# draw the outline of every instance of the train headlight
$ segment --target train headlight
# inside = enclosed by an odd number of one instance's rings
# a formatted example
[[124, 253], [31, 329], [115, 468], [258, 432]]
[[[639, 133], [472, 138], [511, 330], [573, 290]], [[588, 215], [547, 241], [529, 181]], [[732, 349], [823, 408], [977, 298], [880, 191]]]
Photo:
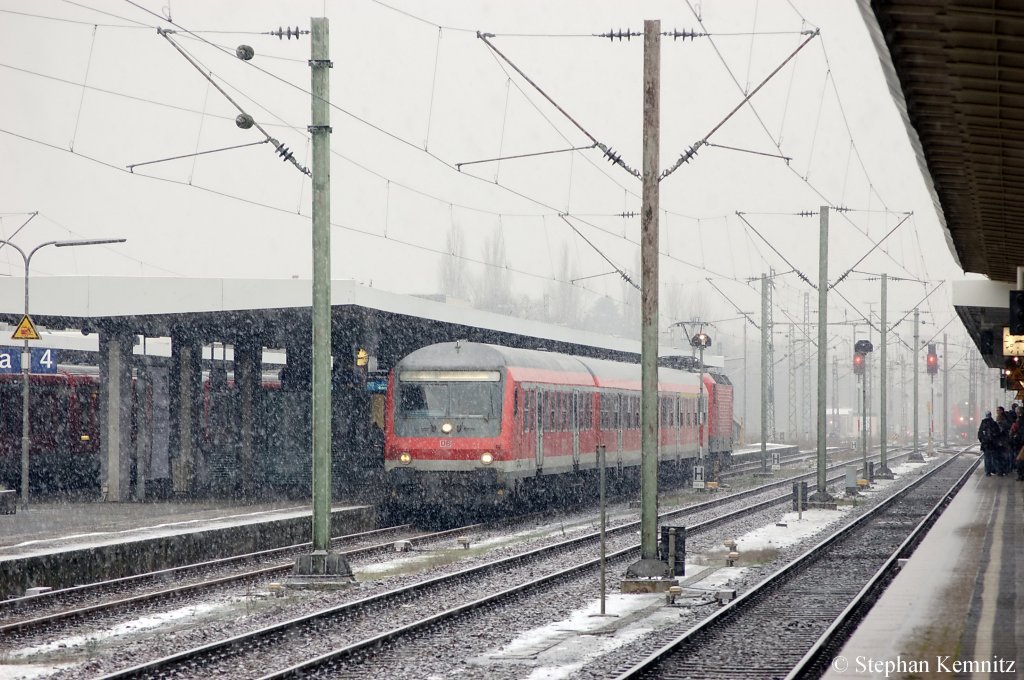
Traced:
[[402, 452], [399, 456], [400, 462], [404, 465], [409, 465], [412, 460], [412, 455], [408, 452]]
[[441, 431], [446, 434], [450, 433], [452, 431], [453, 427], [451, 423], [449, 422], [444, 422], [441, 426]]
[[480, 458], [481, 462], [485, 465], [489, 465], [493, 462], [494, 458], [493, 453], [489, 452], [482, 453]]

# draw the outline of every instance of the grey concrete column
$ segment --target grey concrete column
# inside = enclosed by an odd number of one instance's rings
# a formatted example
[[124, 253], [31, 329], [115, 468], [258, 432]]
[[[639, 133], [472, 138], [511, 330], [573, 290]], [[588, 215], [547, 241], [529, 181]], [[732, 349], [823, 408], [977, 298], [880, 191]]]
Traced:
[[173, 489], [176, 494], [193, 494], [202, 482], [203, 470], [199, 440], [202, 399], [201, 362], [201, 343], [197, 340], [188, 336], [172, 335], [172, 363], [170, 379], [170, 409], [171, 421], [170, 448], [172, 457], [171, 472]]
[[135, 444], [136, 462], [136, 498], [142, 502], [146, 499], [146, 485], [151, 476], [153, 445], [153, 396], [152, 379], [148, 371], [148, 366], [139, 365], [136, 374], [135, 392], [136, 400], [136, 440]]
[[234, 351], [234, 374], [239, 404], [238, 458], [240, 485], [244, 496], [251, 497], [255, 494], [256, 486], [255, 462], [256, 458], [255, 445], [255, 424], [260, 394], [262, 367], [262, 347], [260, 341], [254, 338], [247, 338], [235, 344]]
[[130, 472], [133, 452], [131, 448], [131, 414], [132, 404], [131, 391], [133, 334], [100, 332], [99, 343], [101, 459], [100, 464], [101, 494], [104, 500], [112, 502], [128, 501], [130, 492]]

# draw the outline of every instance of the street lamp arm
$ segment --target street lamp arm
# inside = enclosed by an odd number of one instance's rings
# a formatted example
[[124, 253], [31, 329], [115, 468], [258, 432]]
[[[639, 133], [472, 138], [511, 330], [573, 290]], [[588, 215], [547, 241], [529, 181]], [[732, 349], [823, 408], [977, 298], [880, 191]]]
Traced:
[[27, 260], [27, 256], [23, 249], [19, 246], [11, 241], [3, 239], [0, 239], [0, 244], [4, 244], [9, 246], [15, 249], [21, 256], [23, 260]]
[[[30, 361], [28, 338], [25, 338], [22, 356], [22, 374], [23, 378], [22, 399], [22, 447], [21, 494], [23, 503], [27, 504], [29, 499], [29, 459], [30, 437], [30, 389], [29, 385]], [[93, 245], [126, 242], [124, 238], [116, 239], [97, 239], [53, 240], [36, 245], [27, 255], [22, 248], [8, 240], [0, 239], [0, 244], [5, 244], [14, 248], [22, 256], [25, 268], [24, 283], [24, 319], [29, 319], [29, 284], [30, 262], [34, 254], [42, 248], [51, 245], [58, 247]]]

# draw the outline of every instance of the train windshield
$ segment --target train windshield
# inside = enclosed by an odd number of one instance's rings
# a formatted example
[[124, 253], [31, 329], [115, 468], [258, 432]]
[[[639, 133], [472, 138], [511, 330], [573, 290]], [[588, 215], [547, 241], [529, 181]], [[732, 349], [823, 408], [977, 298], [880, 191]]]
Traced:
[[396, 399], [396, 428], [400, 435], [415, 436], [436, 430], [439, 420], [451, 420], [455, 429], [451, 435], [478, 436], [497, 434], [500, 427], [501, 401], [500, 371], [404, 371], [399, 374]]

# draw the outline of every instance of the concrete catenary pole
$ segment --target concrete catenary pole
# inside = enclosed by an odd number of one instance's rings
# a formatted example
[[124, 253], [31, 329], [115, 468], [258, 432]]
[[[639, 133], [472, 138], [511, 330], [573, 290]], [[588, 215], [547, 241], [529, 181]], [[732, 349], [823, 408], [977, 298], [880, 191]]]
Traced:
[[880, 341], [880, 408], [879, 412], [880, 422], [880, 465], [875, 477], [884, 478], [892, 478], [893, 474], [887, 464], [888, 425], [887, 404], [887, 375], [888, 371], [887, 354], [887, 338], [888, 334], [887, 317], [887, 273], [881, 273], [881, 318]]
[[660, 20], [645, 20], [644, 25], [643, 102], [643, 154], [641, 228], [642, 309], [641, 348], [641, 433], [642, 477], [641, 500], [641, 560], [652, 560], [658, 558], [657, 543], [658, 399], [658, 289], [659, 197], [660, 133]]
[[949, 384], [948, 382], [949, 374], [948, 335], [949, 334], [943, 333], [943, 384], [942, 388], [943, 394], [943, 408], [942, 413], [943, 435], [943, 448], [948, 447], [948, 429], [950, 412], [948, 402]]
[[744, 319], [743, 326], [743, 396], [742, 415], [743, 431], [744, 433], [743, 442], [746, 443], [749, 431], [748, 410], [748, 400], [749, 396], [748, 385], [748, 343], [747, 338], [748, 320]]
[[331, 404], [330, 245], [329, 107], [328, 24], [327, 18], [313, 18], [312, 23], [312, 102], [311, 107], [313, 220], [312, 365], [313, 473], [313, 525], [312, 542], [314, 551], [327, 551], [330, 545], [331, 457]]
[[828, 206], [820, 206], [818, 306], [819, 308], [818, 327], [817, 395], [817, 490], [810, 500], [825, 503], [831, 502], [832, 498], [827, 489], [826, 468], [827, 462], [826, 455], [827, 349], [827, 332], [828, 328], [827, 307], [828, 273], [828, 228], [829, 210]]
[[760, 415], [761, 423], [761, 450], [762, 472], [768, 472], [768, 463], [766, 446], [768, 435], [768, 372], [773, 369], [769, 366], [768, 347], [770, 327], [768, 321], [768, 290], [769, 282], [767, 274], [762, 274], [761, 281], [761, 366], [760, 401], [761, 411]]
[[330, 554], [331, 484], [331, 377], [332, 369], [331, 336], [330, 209], [330, 162], [329, 71], [331, 64], [329, 57], [329, 26], [327, 18], [311, 18], [311, 123], [309, 128], [312, 138], [312, 328], [312, 555], [299, 555], [294, 574], [301, 576], [337, 576], [351, 578], [352, 573], [344, 557], [339, 554]]
[[911, 359], [913, 366], [913, 392], [912, 403], [913, 425], [913, 448], [908, 460], [919, 461], [923, 460], [923, 455], [918, 451], [919, 443], [919, 369], [918, 365], [919, 321], [919, 310], [915, 308], [914, 313], [914, 318], [912, 354]]

